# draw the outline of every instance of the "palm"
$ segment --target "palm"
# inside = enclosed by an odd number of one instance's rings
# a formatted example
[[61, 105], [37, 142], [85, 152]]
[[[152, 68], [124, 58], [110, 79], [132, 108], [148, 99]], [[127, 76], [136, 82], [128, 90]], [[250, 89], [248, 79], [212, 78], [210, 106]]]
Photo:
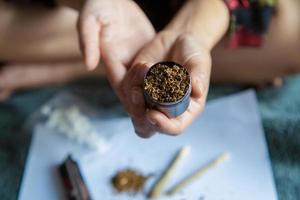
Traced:
[[109, 38], [103, 42], [103, 48], [102, 48], [104, 59], [106, 59], [106, 55], [109, 54], [107, 57], [111, 57], [113, 55], [115, 59], [119, 60], [123, 64], [126, 66], [129, 66], [132, 60], [140, 49], [148, 42], [153, 38], [154, 34], [153, 28], [151, 24], [137, 5], [133, 1], [129, 1], [125, 0], [127, 1], [123, 1], [123, 5], [118, 4], [113, 16], [112, 23], [105, 26], [103, 32], [107, 31], [107, 36], [103, 35], [104, 38], [107, 37]]
[[143, 12], [133, 1], [127, 0], [89, 0], [83, 8], [79, 21], [80, 34], [81, 42], [87, 65], [92, 69], [96, 67], [101, 57], [107, 65], [111, 65], [111, 63], [118, 62], [128, 66], [138, 51], [148, 42], [154, 37], [155, 32], [151, 24]]

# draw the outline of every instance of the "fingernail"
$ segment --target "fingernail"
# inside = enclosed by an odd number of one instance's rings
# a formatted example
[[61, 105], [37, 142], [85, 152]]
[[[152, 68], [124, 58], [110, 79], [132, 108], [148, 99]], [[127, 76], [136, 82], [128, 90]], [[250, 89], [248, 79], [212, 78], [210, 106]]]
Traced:
[[133, 88], [131, 95], [131, 100], [134, 105], [139, 105], [142, 99], [143, 98], [141, 94], [138, 90], [134, 89]]

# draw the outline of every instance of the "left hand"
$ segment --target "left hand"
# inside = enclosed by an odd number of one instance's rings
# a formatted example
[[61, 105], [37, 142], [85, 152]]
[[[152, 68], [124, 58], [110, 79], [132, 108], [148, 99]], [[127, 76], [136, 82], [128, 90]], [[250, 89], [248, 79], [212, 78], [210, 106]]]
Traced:
[[[188, 33], [180, 33], [173, 31], [161, 31], [154, 39], [154, 40], [144, 47], [137, 56], [132, 67], [127, 74], [123, 82], [122, 92], [122, 102], [130, 115], [138, 135], [142, 137], [151, 137], [156, 131], [170, 135], [178, 135], [191, 123], [204, 108], [209, 85], [211, 66], [211, 60], [210, 51], [200, 41], [196, 36]], [[176, 62], [187, 68], [192, 78], [192, 90], [191, 101], [187, 111], [177, 118], [169, 118], [161, 112], [156, 110], [148, 110], [145, 105], [142, 91], [143, 79], [147, 71], [151, 65], [161, 61], [167, 61], [175, 61]]]
[[[88, 69], [92, 70], [97, 67], [101, 57], [107, 67], [107, 74], [114, 87], [114, 82], [122, 80], [123, 76], [127, 71], [122, 66], [128, 67], [136, 56], [137, 52], [155, 36], [155, 31], [151, 23], [140, 7], [133, 0], [85, 0], [80, 11], [78, 22], [78, 30], [80, 42], [80, 46]], [[111, 71], [118, 71], [118, 74], [111, 75]]]

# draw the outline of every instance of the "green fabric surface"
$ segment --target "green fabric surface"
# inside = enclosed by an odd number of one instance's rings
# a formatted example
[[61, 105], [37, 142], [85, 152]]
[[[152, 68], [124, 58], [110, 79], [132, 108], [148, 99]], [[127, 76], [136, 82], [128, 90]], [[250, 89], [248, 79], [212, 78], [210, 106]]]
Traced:
[[[49, 88], [19, 93], [14, 96], [8, 101], [0, 104], [0, 200], [8, 200], [17, 199], [19, 189], [32, 134], [21, 129], [27, 117], [35, 111], [44, 103], [60, 91], [65, 90], [70, 90], [75, 93], [84, 98], [92, 104], [102, 109], [107, 109], [108, 113], [119, 115], [125, 115], [117, 99], [112, 93], [106, 81], [85, 81], [61, 87]], [[280, 200], [300, 200], [300, 93], [300, 77], [295, 76], [287, 79], [283, 87], [277, 89], [270, 88], [258, 91], [259, 108], [263, 122], [269, 149], [278, 195]], [[208, 100], [213, 99], [243, 90], [243, 88], [238, 88], [231, 86], [213, 86], [210, 91]]]

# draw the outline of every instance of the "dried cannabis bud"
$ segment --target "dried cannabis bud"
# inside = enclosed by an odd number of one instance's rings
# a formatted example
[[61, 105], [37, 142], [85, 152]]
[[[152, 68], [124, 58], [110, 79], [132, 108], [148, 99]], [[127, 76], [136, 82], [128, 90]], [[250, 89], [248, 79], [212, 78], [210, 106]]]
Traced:
[[119, 192], [128, 192], [137, 193], [142, 191], [144, 187], [144, 185], [148, 177], [144, 176], [133, 170], [129, 169], [126, 170], [117, 172], [117, 173], [112, 179], [112, 184], [115, 189]]
[[158, 102], [166, 103], [171, 102], [175, 102], [181, 99], [186, 93], [189, 88], [190, 79], [189, 75], [187, 71], [184, 67], [174, 64], [170, 65], [162, 64], [158, 63], [152, 67], [147, 74], [144, 83], [144, 89], [148, 94], [151, 98]]

